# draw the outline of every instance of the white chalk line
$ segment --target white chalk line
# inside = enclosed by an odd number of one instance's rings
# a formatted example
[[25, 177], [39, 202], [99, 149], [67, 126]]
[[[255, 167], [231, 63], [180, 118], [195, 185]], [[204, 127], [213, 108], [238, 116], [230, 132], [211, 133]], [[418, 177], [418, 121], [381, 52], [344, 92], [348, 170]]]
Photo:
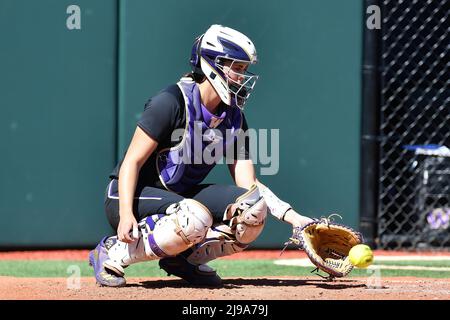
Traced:
[[[450, 261], [450, 256], [381, 256], [379, 257], [375, 257], [374, 264], [382, 261]], [[373, 264], [366, 269], [373, 270], [379, 269], [402, 270], [409, 270], [432, 271], [450, 271], [450, 267], [440, 267], [418, 266], [405, 266], [393, 265]], [[300, 259], [279, 259], [274, 261], [274, 264], [279, 265], [289, 266], [308, 267], [315, 267], [312, 263], [308, 258], [304, 258]]]

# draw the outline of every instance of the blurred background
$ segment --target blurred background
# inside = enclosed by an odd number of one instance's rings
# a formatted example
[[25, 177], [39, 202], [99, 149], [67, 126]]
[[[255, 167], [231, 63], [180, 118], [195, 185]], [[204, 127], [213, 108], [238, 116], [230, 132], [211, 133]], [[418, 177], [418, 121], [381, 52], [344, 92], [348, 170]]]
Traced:
[[[449, 223], [450, 173], [449, 156], [443, 147], [450, 146], [448, 1], [442, 0], [425, 1], [299, 0], [261, 1], [163, 0], [0, 0], [0, 171], [0, 249], [43, 248], [90, 248], [104, 235], [114, 233], [107, 223], [102, 202], [109, 174], [126, 150], [146, 101], [164, 87], [175, 82], [190, 69], [189, 60], [193, 40], [212, 24], [223, 24], [245, 33], [256, 45], [259, 61], [252, 71], [261, 76], [244, 111], [250, 127], [257, 129], [279, 129], [280, 145], [279, 170], [276, 175], [258, 177], [301, 214], [317, 218], [338, 212], [343, 218], [340, 222], [360, 230], [370, 245], [382, 249], [444, 249], [450, 246]], [[291, 227], [270, 217], [265, 230], [251, 248], [280, 248], [291, 234]], [[206, 182], [232, 183], [225, 165], [218, 165]], [[257, 163], [257, 173], [268, 165]]]

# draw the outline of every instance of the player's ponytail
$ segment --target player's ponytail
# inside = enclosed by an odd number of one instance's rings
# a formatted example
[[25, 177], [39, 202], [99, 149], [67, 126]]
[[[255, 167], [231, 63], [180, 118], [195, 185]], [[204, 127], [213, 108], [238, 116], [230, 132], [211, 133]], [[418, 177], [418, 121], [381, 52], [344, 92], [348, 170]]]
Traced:
[[206, 80], [206, 78], [205, 76], [194, 72], [191, 72], [186, 74], [182, 77], [188, 77], [192, 79], [197, 83], [201, 83]]

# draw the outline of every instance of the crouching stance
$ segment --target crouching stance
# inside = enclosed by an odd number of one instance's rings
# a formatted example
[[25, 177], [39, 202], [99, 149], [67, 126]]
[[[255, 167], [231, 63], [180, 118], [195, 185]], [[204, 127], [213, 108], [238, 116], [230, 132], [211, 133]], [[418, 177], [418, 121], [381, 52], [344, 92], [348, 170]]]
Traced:
[[126, 282], [124, 278], [124, 268], [134, 263], [158, 259], [169, 256], [174, 256], [199, 243], [205, 238], [208, 230], [212, 225], [213, 219], [211, 214], [208, 209], [199, 202], [191, 199], [185, 199], [172, 205], [167, 210], [167, 215], [151, 215], [139, 222], [139, 234], [137, 239], [131, 243], [127, 243], [117, 240], [116, 236], [103, 239], [94, 250], [90, 252], [89, 257], [90, 264], [94, 267], [96, 280], [99, 284], [109, 286], [123, 286]]
[[[205, 264], [217, 258], [242, 251], [259, 236], [263, 229], [268, 211], [281, 221], [289, 222], [294, 228], [303, 225], [309, 220], [295, 212], [288, 203], [283, 202], [257, 179], [250, 155], [250, 138], [245, 134], [248, 126], [243, 110], [259, 76], [248, 71], [249, 67], [257, 62], [256, 48], [248, 37], [236, 30], [219, 25], [212, 25], [205, 33], [196, 38], [192, 47], [190, 61], [192, 72], [182, 77], [176, 85], [171, 85], [161, 91], [147, 102], [125, 156], [110, 175], [110, 182], [105, 200], [105, 209], [111, 226], [117, 230], [117, 237], [104, 238], [90, 254], [89, 259], [94, 268], [97, 282], [107, 286], [121, 286], [125, 285], [124, 270], [130, 264], [142, 261], [159, 259], [159, 266], [169, 274], [178, 276], [195, 285], [220, 286], [221, 278]], [[236, 185], [201, 184], [222, 157], [226, 158], [230, 173]], [[138, 225], [138, 239], [131, 239], [128, 233]], [[180, 128], [184, 134], [180, 139]]]

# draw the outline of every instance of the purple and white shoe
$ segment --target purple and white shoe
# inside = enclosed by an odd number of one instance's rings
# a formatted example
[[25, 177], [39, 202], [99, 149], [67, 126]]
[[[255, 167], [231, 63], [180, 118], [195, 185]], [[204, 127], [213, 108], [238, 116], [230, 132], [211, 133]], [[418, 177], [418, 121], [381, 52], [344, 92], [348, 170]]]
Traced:
[[105, 261], [109, 259], [106, 246], [105, 248], [105, 240], [109, 237], [104, 237], [97, 246], [94, 250], [90, 251], [89, 256], [89, 263], [94, 269], [95, 277], [98, 284], [102, 286], [115, 287], [120, 287], [125, 286], [126, 282], [125, 278], [123, 276], [116, 273], [111, 270], [105, 268], [103, 264]]

